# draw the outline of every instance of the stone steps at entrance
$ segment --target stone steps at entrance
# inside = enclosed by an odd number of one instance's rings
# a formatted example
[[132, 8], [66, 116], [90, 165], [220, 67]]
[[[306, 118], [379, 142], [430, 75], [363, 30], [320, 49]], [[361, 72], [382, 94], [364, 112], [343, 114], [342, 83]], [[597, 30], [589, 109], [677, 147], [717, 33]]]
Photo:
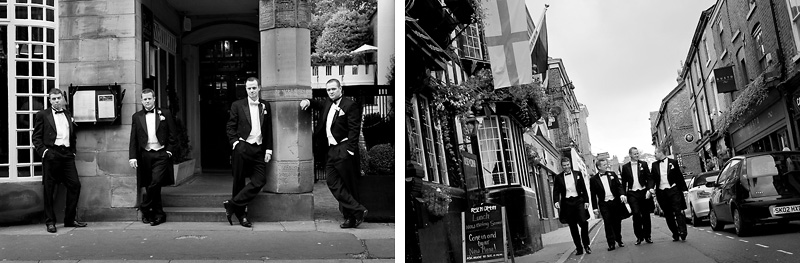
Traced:
[[[224, 209], [222, 203], [231, 197], [232, 180], [229, 172], [217, 174], [206, 174], [198, 175], [179, 186], [162, 188], [162, 200], [168, 222], [227, 222]], [[264, 222], [287, 221], [303, 221], [314, 220], [314, 193], [292, 194], [279, 194], [262, 192], [254, 199], [248, 207], [250, 220]]]

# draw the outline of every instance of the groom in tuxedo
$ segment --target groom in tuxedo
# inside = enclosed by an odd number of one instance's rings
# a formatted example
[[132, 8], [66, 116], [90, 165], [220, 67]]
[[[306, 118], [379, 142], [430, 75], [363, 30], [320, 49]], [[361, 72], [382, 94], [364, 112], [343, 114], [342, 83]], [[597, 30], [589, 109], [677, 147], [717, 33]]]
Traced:
[[138, 207], [142, 213], [142, 222], [154, 226], [166, 222], [166, 214], [163, 210], [161, 195], [161, 187], [173, 184], [173, 154], [176, 150], [177, 144], [177, 132], [172, 115], [169, 110], [156, 107], [155, 92], [151, 89], [143, 89], [141, 95], [143, 109], [133, 114], [129, 148], [129, 165], [137, 171], [137, 189], [145, 188], [145, 194]]
[[666, 157], [664, 148], [656, 148], [655, 155], [657, 161], [653, 163], [651, 174], [652, 182], [650, 191], [655, 194], [660, 206], [664, 212], [664, 217], [668, 227], [672, 233], [673, 241], [685, 240], [687, 236], [687, 230], [685, 220], [684, 210], [687, 208], [683, 193], [688, 190], [677, 160]]
[[563, 172], [554, 178], [553, 197], [554, 207], [559, 210], [559, 219], [561, 223], [569, 225], [571, 235], [576, 248], [576, 255], [582, 255], [584, 250], [591, 255], [590, 242], [588, 234], [588, 223], [589, 215], [588, 210], [590, 201], [585, 184], [585, 180], [581, 172], [572, 170], [571, 161], [568, 157], [562, 157], [561, 162]]
[[623, 216], [619, 209], [626, 200], [624, 193], [624, 189], [620, 182], [619, 177], [613, 172], [608, 170], [610, 167], [606, 159], [600, 159], [596, 161], [596, 167], [599, 171], [597, 175], [593, 176], [590, 180], [590, 184], [592, 205], [595, 209], [594, 212], [602, 216], [609, 251], [615, 250], [615, 242], [620, 248], [624, 246], [621, 235], [621, 221]]
[[654, 206], [652, 194], [648, 193], [647, 190], [650, 186], [650, 171], [646, 162], [639, 160], [639, 150], [635, 147], [630, 147], [629, 152], [630, 162], [623, 165], [621, 173], [622, 183], [626, 194], [627, 202], [631, 208], [631, 215], [633, 223], [634, 233], [637, 239], [634, 245], [639, 245], [643, 241], [649, 243], [653, 243], [651, 239], [651, 224], [650, 213], [654, 211]]

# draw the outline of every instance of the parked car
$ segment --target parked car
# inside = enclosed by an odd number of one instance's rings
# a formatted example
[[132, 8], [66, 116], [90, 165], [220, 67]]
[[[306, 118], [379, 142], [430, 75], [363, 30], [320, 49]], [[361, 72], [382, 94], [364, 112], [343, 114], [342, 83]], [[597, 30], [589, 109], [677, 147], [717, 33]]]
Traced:
[[716, 180], [720, 171], [711, 171], [692, 176], [687, 182], [688, 191], [685, 192], [685, 200], [687, 204], [687, 208], [684, 212], [685, 216], [689, 219], [691, 224], [697, 226], [708, 216], [709, 209], [708, 208], [708, 202], [711, 195], [711, 187], [707, 186], [708, 182], [716, 182]]
[[709, 218], [712, 229], [716, 231], [722, 230], [727, 223], [733, 223], [739, 236], [744, 236], [750, 233], [755, 224], [770, 222], [787, 223], [792, 220], [800, 220], [800, 152], [794, 151], [759, 153], [733, 157], [727, 161], [714, 184], [709, 182], [708, 186], [713, 188], [709, 202], [710, 209]]

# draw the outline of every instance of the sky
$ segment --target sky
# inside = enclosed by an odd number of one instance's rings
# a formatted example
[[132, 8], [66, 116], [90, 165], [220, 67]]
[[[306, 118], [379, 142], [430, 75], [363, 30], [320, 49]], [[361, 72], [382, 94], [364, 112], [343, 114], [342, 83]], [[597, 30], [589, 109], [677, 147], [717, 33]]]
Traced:
[[688, 53], [690, 42], [702, 12], [717, 2], [713, 0], [671, 0], [667, 1], [647, 0], [526, 0], [527, 7], [537, 25], [545, 4], [550, 4], [546, 13], [549, 57], [562, 59], [567, 74], [574, 84], [577, 100], [587, 106], [589, 113], [587, 120], [593, 155], [604, 152], [617, 156], [621, 162], [626, 155], [629, 148], [635, 146], [642, 152], [652, 153], [654, 149], [651, 140], [649, 112], [658, 110], [662, 100], [677, 84], [677, 72]]

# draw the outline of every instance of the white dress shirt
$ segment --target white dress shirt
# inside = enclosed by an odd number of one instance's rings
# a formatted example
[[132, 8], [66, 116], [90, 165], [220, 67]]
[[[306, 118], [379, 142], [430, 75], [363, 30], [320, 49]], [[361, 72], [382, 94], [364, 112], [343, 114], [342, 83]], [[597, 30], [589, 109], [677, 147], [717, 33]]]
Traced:
[[259, 109], [260, 101], [253, 101], [247, 98], [249, 108], [251, 124], [251, 130], [248, 136], [245, 141], [251, 144], [261, 145], [262, 141], [261, 126], [259, 120], [260, 114]]
[[660, 183], [658, 188], [662, 190], [670, 188], [670, 187], [667, 176], [668, 172], [668, 159], [664, 159], [659, 165], [660, 165]]
[[565, 183], [566, 193], [565, 197], [577, 197], [578, 195], [577, 189], [576, 186], [576, 180], [572, 173], [565, 173], [564, 175], [564, 179]]
[[640, 184], [638, 177], [638, 173], [639, 169], [638, 161], [631, 161], [630, 164], [632, 174], [633, 178], [633, 183], [631, 187], [631, 190], [641, 190], [645, 188], [644, 186]]
[[605, 196], [604, 200], [606, 201], [610, 201], [614, 199], [614, 197], [611, 191], [610, 186], [608, 179], [608, 175], [601, 175], [600, 178], [602, 184], [605, 192]]
[[57, 132], [54, 144], [60, 146], [69, 147], [70, 136], [69, 131], [69, 123], [66, 117], [66, 114], [62, 113], [57, 113], [53, 109], [53, 114], [56, 131]]
[[331, 133], [331, 128], [333, 120], [336, 116], [341, 110], [338, 106], [340, 99], [331, 104], [331, 107], [328, 113], [326, 121], [326, 135], [329, 145], [337, 145], [338, 143]]
[[144, 150], [152, 151], [156, 151], [160, 150], [165, 147], [159, 143], [156, 134], [156, 121], [155, 119], [157, 114], [154, 112], [147, 112], [145, 115], [146, 124], [146, 128], [148, 136], [147, 143]]

